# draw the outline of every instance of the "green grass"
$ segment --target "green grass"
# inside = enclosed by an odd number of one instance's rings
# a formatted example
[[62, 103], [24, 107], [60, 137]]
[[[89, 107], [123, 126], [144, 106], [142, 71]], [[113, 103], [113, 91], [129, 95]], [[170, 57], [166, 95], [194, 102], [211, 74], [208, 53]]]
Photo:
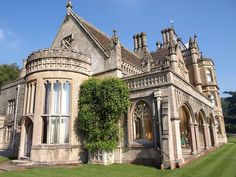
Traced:
[[7, 161], [9, 159], [6, 157], [1, 157], [0, 155], [0, 163]]
[[204, 157], [181, 169], [171, 170], [160, 170], [150, 167], [122, 164], [117, 164], [105, 167], [96, 165], [83, 165], [79, 167], [65, 168], [39, 168], [31, 169], [20, 171], [16, 171], [0, 173], [0, 177], [64, 177], [236, 177], [236, 138], [231, 138], [228, 140], [232, 143], [226, 145], [218, 150]]

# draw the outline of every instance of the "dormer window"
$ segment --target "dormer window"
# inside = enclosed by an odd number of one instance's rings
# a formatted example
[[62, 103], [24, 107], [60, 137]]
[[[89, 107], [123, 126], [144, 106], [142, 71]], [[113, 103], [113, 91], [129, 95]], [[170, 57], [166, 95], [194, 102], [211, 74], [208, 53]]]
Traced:
[[70, 48], [72, 44], [73, 38], [72, 34], [62, 39], [61, 44], [61, 48], [62, 46], [65, 50], [66, 49]]
[[207, 82], [213, 82], [212, 73], [210, 69], [208, 69], [206, 70]]

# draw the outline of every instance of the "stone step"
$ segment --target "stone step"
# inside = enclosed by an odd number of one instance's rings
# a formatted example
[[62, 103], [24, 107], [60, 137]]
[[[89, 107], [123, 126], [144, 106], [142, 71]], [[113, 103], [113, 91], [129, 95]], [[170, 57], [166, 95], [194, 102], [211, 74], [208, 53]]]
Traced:
[[12, 160], [12, 162], [14, 165], [21, 166], [30, 166], [34, 165], [34, 162], [27, 160]]
[[29, 161], [31, 159], [29, 157], [23, 156], [25, 157], [20, 157], [20, 161], [21, 160]]

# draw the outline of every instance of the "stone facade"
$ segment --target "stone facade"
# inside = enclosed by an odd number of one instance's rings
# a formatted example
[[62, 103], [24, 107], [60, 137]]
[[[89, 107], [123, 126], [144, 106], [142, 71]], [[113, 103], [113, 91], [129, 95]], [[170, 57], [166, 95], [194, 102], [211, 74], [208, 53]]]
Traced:
[[98, 163], [99, 159], [108, 159], [106, 163], [113, 161], [119, 163], [139, 163], [150, 165], [161, 166], [165, 168], [174, 168], [185, 163], [187, 159], [212, 148], [217, 147], [227, 142], [222, 111], [216, 77], [215, 67], [212, 60], [201, 55], [196, 36], [190, 39], [187, 47], [183, 43], [173, 28], [168, 28], [162, 31], [162, 43], [157, 41], [157, 50], [149, 53], [146, 33], [140, 33], [133, 36], [134, 44], [134, 51], [130, 51], [121, 45], [116, 31], [109, 37], [87, 22], [73, 12], [70, 0], [67, 5], [67, 13], [60, 29], [50, 49], [40, 50], [32, 53], [24, 63], [21, 78], [2, 87], [0, 97], [0, 147], [2, 151], [13, 150], [17, 153], [19, 159], [26, 159], [38, 163], [50, 164], [83, 163], [88, 162], [88, 153], [82, 149], [82, 145], [75, 133], [73, 128], [78, 112], [79, 89], [82, 82], [91, 77], [118, 77], [126, 82], [130, 90], [131, 105], [128, 110], [126, 116], [120, 118], [119, 125], [124, 134], [120, 138], [119, 145], [113, 153], [104, 153], [108, 156], [99, 155], [92, 160]]

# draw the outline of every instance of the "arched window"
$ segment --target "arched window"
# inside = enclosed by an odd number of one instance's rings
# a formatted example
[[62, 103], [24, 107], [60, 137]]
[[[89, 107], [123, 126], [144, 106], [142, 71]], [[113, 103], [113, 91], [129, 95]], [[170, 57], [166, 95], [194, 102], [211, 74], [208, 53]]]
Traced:
[[137, 104], [134, 110], [133, 116], [134, 124], [134, 139], [137, 140], [143, 140], [152, 141], [153, 139], [153, 130], [152, 113], [150, 108], [145, 102], [141, 102]]
[[213, 80], [212, 73], [210, 69], [207, 69], [206, 72], [207, 78], [207, 82], [213, 82]]

